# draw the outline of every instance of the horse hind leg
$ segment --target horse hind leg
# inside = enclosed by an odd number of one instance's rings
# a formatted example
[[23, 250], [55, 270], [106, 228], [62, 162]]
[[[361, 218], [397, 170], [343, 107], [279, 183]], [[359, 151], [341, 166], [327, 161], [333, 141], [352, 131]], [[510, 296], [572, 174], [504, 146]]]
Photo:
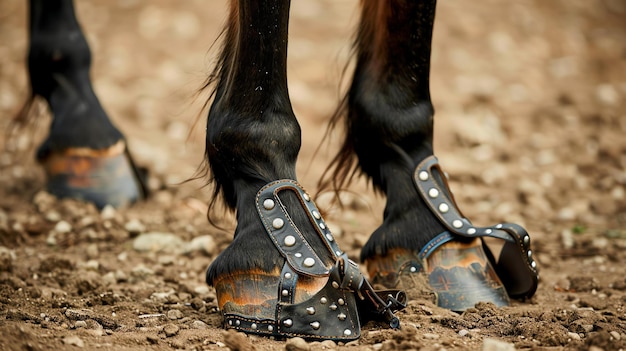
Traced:
[[[226, 326], [250, 333], [282, 337], [297, 336], [315, 339], [351, 340], [359, 337], [360, 331], [354, 289], [368, 287], [358, 269], [338, 247], [311, 198], [296, 181], [295, 165], [301, 142], [301, 130], [292, 110], [287, 91], [286, 66], [289, 0], [245, 1], [231, 1], [231, 10], [224, 37], [225, 41], [215, 74], [215, 98], [210, 109], [207, 124], [206, 155], [215, 183], [215, 195], [221, 195], [230, 209], [236, 210], [237, 223], [233, 241], [211, 264], [207, 271], [206, 282], [216, 288], [218, 306], [224, 317]], [[389, 305], [381, 300], [378, 307]]]
[[93, 203], [100, 208], [108, 204], [118, 207], [135, 201], [145, 196], [146, 190], [144, 183], [145, 174], [136, 167], [127, 149], [123, 134], [114, 126], [95, 94], [90, 81], [91, 52], [76, 17], [72, 0], [30, 0], [30, 22], [28, 66], [32, 95], [44, 98], [47, 102], [53, 118], [48, 136], [38, 149], [37, 158], [44, 168], [47, 176], [47, 190], [56, 196], [81, 199]]
[[[433, 155], [433, 121], [434, 111], [430, 96], [429, 83], [432, 32], [435, 14], [436, 1], [384, 0], [362, 1], [362, 15], [356, 42], [357, 61], [354, 76], [347, 98], [346, 128], [347, 134], [342, 150], [334, 160], [336, 166], [334, 174], [339, 177], [351, 174], [350, 168], [357, 165], [376, 187], [387, 196], [383, 223], [374, 232], [362, 250], [361, 257], [374, 281], [390, 286], [412, 281], [412, 273], [424, 272], [440, 306], [455, 310], [465, 310], [480, 301], [489, 301], [501, 306], [509, 303], [507, 292], [496, 272], [506, 272], [501, 278], [507, 280], [512, 273], [520, 283], [506, 284], [507, 291], [513, 295], [532, 296], [536, 287], [536, 271], [526, 256], [528, 248], [524, 234], [505, 231], [500, 228], [476, 228], [459, 211], [446, 182], [446, 178]], [[482, 241], [480, 237], [496, 235], [512, 245], [520, 244], [516, 252], [515, 264], [500, 264]], [[516, 271], [511, 267], [524, 267]]]

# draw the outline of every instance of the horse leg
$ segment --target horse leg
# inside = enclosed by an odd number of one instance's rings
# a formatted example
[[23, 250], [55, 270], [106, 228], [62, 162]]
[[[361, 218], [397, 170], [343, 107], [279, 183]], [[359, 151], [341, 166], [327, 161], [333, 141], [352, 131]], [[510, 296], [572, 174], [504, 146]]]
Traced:
[[232, 242], [207, 269], [206, 282], [216, 288], [218, 306], [223, 314], [226, 326], [251, 333], [279, 336], [298, 336], [316, 339], [350, 340], [359, 337], [359, 321], [356, 315], [355, 295], [350, 292], [364, 279], [339, 249], [309, 195], [296, 183], [295, 164], [301, 143], [301, 130], [292, 110], [287, 88], [286, 70], [289, 0], [231, 1], [229, 18], [223, 35], [224, 43], [218, 65], [214, 72], [214, 100], [210, 108], [207, 122], [206, 155], [214, 180], [216, 196], [222, 196], [229, 208], [236, 211], [237, 224]]
[[37, 159], [44, 167], [47, 177], [47, 191], [59, 197], [70, 197], [86, 200], [101, 208], [108, 204], [119, 206], [135, 201], [145, 195], [145, 188], [128, 152], [122, 133], [113, 125], [94, 93], [89, 76], [91, 53], [76, 17], [72, 0], [30, 0], [30, 22], [28, 66], [31, 86], [31, 101], [38, 95], [47, 101], [53, 118], [49, 134], [37, 152]]
[[[431, 43], [436, 1], [384, 0], [362, 1], [362, 16], [357, 35], [356, 48], [357, 62], [353, 79], [347, 98], [347, 134], [344, 146], [335, 160], [337, 176], [347, 176], [355, 163], [387, 197], [383, 223], [373, 234], [362, 250], [361, 259], [366, 263], [371, 278], [390, 286], [406, 280], [399, 277], [412, 275], [407, 273], [422, 271], [428, 273], [430, 286], [437, 293], [439, 305], [456, 310], [465, 310], [480, 301], [489, 301], [499, 305], [508, 305], [508, 296], [496, 272], [511, 273], [511, 264], [504, 268], [492, 261], [491, 251], [484, 248], [479, 235], [491, 236], [495, 233], [528, 250], [523, 234], [510, 236], [499, 228], [476, 228], [460, 214], [446, 183], [445, 176], [433, 156], [433, 106], [430, 99], [429, 82]], [[523, 276], [525, 287], [524, 296], [532, 295], [536, 286], [536, 275], [532, 261], [524, 250], [517, 250], [518, 260], [525, 270], [515, 274]], [[519, 295], [518, 286], [508, 290], [513, 295]]]

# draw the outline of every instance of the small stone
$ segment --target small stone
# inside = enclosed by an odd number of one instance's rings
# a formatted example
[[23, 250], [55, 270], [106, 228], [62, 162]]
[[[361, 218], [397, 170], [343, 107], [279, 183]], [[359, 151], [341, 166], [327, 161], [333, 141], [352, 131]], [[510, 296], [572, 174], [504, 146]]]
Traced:
[[68, 336], [64, 338], [63, 339], [63, 343], [67, 345], [72, 345], [80, 348], [84, 347], [84, 343], [82, 339], [81, 339], [77, 336]]
[[117, 283], [116, 277], [114, 272], [109, 272], [105, 274], [102, 277], [103, 284], [106, 286], [111, 285]]
[[172, 320], [180, 319], [183, 318], [183, 314], [180, 310], [172, 309], [167, 312], [167, 317]]
[[214, 254], [216, 250], [216, 246], [215, 241], [211, 235], [204, 235], [193, 238], [187, 245], [185, 251], [187, 253], [198, 252], [202, 252], [210, 256]]
[[338, 346], [337, 345], [334, 341], [330, 340], [326, 340], [321, 342], [322, 347], [328, 349], [334, 349]]
[[568, 332], [567, 334], [569, 338], [576, 341], [580, 341], [581, 339], [580, 335], [577, 333], [572, 332]]
[[506, 342], [494, 339], [493, 339], [488, 338], [483, 341], [482, 351], [515, 351], [515, 349], [514, 345]]
[[225, 346], [233, 350], [245, 350], [250, 351], [257, 350], [253, 344], [247, 336], [246, 334], [230, 329], [223, 333], [224, 342]]
[[88, 259], [94, 259], [98, 257], [99, 256], [99, 252], [98, 245], [94, 243], [90, 244], [89, 244], [86, 249], [86, 254]]
[[77, 328], [85, 328], [87, 327], [87, 323], [85, 321], [79, 320], [80, 321], [76, 321], [74, 325], [76, 329]]
[[423, 336], [426, 339], [434, 340], [439, 338], [439, 335], [434, 333], [424, 333]]
[[63, 220], [58, 222], [57, 222], [54, 228], [54, 231], [58, 233], [67, 233], [71, 232], [72, 228], [71, 224]]
[[174, 234], [170, 233], [154, 232], [150, 232], [139, 235], [133, 242], [133, 247], [136, 251], [145, 252], [165, 252], [176, 253], [180, 252], [184, 245], [184, 241]]
[[465, 329], [463, 329], [459, 331], [458, 334], [459, 336], [463, 337], [468, 335], [469, 333], [469, 331]]
[[575, 246], [575, 241], [573, 237], [572, 231], [568, 229], [566, 229], [561, 232], [561, 240], [564, 248], [567, 249], [571, 249]]
[[285, 350], [288, 351], [308, 351], [310, 350], [310, 346], [304, 339], [297, 337], [288, 340], [285, 345]]
[[619, 332], [615, 331], [611, 331], [609, 334], [616, 340], [618, 341], [621, 340], [621, 336]]
[[168, 324], [163, 327], [163, 332], [165, 333], [166, 337], [172, 337], [178, 334], [178, 333], [180, 329], [179, 327], [173, 324]]
[[102, 210], [100, 214], [102, 219], [105, 220], [107, 220], [114, 219], [116, 215], [116, 211], [114, 207], [110, 205], [106, 205]]
[[191, 327], [194, 329], [199, 329], [203, 330], [204, 329], [208, 329], [209, 327], [207, 324], [202, 321], [198, 320], [194, 320], [196, 321], [192, 322]]
[[126, 223], [124, 227], [131, 234], [137, 235], [145, 231], [146, 229], [144, 225], [137, 219], [132, 219]]

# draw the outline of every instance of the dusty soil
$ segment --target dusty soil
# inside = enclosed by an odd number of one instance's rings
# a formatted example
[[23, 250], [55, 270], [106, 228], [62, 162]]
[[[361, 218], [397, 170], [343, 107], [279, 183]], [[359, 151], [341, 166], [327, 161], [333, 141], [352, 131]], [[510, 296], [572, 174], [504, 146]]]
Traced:
[[[401, 349], [448, 350], [507, 349], [503, 342], [517, 349], [550, 350], [626, 350], [626, 23], [626, 4], [621, 0], [484, 1], [440, 0], [434, 37], [432, 93], [436, 110], [436, 152], [451, 178], [451, 184], [464, 213], [480, 226], [507, 220], [525, 225], [532, 235], [542, 281], [535, 298], [504, 309], [482, 304], [460, 315], [440, 309], [427, 300], [413, 300], [401, 316], [404, 329], [395, 332], [365, 325], [362, 339], [344, 346], [328, 343], [309, 343], [312, 350], [347, 348], [356, 350]], [[162, 349], [285, 349], [286, 342], [223, 332], [213, 293], [203, 280], [206, 267], [232, 237], [233, 217], [215, 215], [223, 230], [208, 225], [205, 206], [211, 198], [202, 181], [178, 184], [193, 175], [203, 156], [202, 122], [187, 140], [187, 133], [200, 113], [205, 96], [194, 98], [217, 51], [210, 48], [224, 19], [225, 1], [93, 1], [79, 1], [77, 9], [94, 54], [93, 81], [102, 103], [127, 136], [138, 161], [150, 169], [153, 197], [128, 209], [97, 211], [92, 205], [53, 198], [43, 191], [43, 173], [33, 160], [34, 147], [43, 139], [50, 119], [45, 110], [35, 124], [3, 146], [0, 161], [0, 350], [55, 350], [80, 348], [109, 350]], [[349, 38], [357, 19], [357, 1], [293, 1], [288, 78], [294, 107], [305, 132], [298, 171], [301, 182], [314, 193], [319, 176], [337, 147], [337, 139], [312, 158], [339, 96], [341, 71], [349, 55]], [[25, 1], [3, 0], [0, 4], [0, 126], [5, 131], [28, 93], [24, 63], [27, 41]], [[349, 207], [342, 210], [330, 205], [328, 193], [317, 196], [342, 247], [354, 258], [380, 220], [384, 201], [362, 182], [346, 192]]]

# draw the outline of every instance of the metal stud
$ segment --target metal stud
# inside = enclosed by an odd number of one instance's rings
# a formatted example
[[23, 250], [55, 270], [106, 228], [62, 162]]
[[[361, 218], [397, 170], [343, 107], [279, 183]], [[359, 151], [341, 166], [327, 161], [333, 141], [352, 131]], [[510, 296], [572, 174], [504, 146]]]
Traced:
[[233, 324], [233, 320], [228, 320], [229, 327], [230, 326], [234, 325]]
[[413, 266], [410, 267], [410, 272], [413, 273], [415, 273], [417, 270], [417, 268]]
[[443, 213], [447, 213], [449, 210], [449, 206], [445, 203], [441, 203], [438, 208], [439, 208], [439, 211]]
[[274, 326], [270, 325], [268, 327], [268, 331], [272, 332], [274, 328], [272, 327]]
[[314, 218], [319, 220], [321, 217], [320, 213], [316, 211], [313, 211], [312, 214]]
[[527, 255], [529, 259], [532, 257], [532, 251], [530, 250], [528, 250]]
[[504, 226], [502, 224], [498, 224], [495, 226], [497, 229], [500, 229]]
[[287, 273], [286, 272], [284, 276], [286, 279], [290, 279], [292, 278], [292, 274], [288, 272]]
[[524, 235], [523, 241], [525, 245], [528, 245], [530, 241], [530, 238], [527, 234], [525, 237]]
[[418, 176], [420, 180], [425, 181], [429, 179], [429, 176], [428, 172], [424, 171], [420, 171], [422, 172], [419, 172]]
[[339, 307], [337, 305], [333, 303], [333, 304], [330, 305], [329, 308], [334, 311], [335, 310]]
[[273, 220], [272, 225], [275, 229], [281, 229], [284, 225], [284, 220], [280, 218], [277, 218]]
[[283, 325], [286, 327], [291, 327], [293, 325], [293, 321], [291, 319], [287, 319], [283, 321]]
[[302, 253], [298, 252], [293, 255], [298, 258], [302, 257]]
[[535, 261], [532, 261], [531, 264], [531, 266], [533, 269], [536, 268], [537, 265]]
[[485, 232], [487, 234], [491, 234], [492, 233], [492, 229], [486, 229]]
[[310, 324], [310, 325], [313, 329], [318, 330], [320, 327], [320, 323], [316, 321], [315, 321], [311, 323]]
[[326, 229], [326, 225], [322, 222], [320, 224], [319, 222], [319, 226], [322, 230]]
[[327, 240], [332, 242], [334, 240], [332, 235], [330, 233], [326, 234], [326, 236]]
[[431, 188], [428, 192], [429, 197], [434, 198], [435, 198], [439, 195], [439, 191], [437, 189], [433, 188]]
[[238, 320], [236, 320], [235, 323], [236, 326], [240, 326], [241, 322]]
[[346, 314], [342, 313], [341, 312], [338, 316], [338, 319], [342, 321], [343, 321], [347, 318]]
[[327, 299], [326, 297], [322, 297], [320, 300], [321, 305], [322, 304], [326, 304], [328, 300]]
[[457, 229], [462, 227], [463, 226], [463, 222], [462, 221], [457, 219], [452, 222], [452, 226]]
[[284, 295], [285, 297], [289, 295], [289, 291], [287, 289], [283, 289], [281, 293], [283, 297]]
[[345, 330], [344, 331], [344, 335], [346, 336], [350, 336], [352, 334], [351, 330], [347, 329]]
[[275, 207], [275, 203], [274, 200], [270, 199], [265, 199], [263, 203], [263, 207], [267, 210], [270, 210], [274, 208]]
[[343, 306], [345, 303], [345, 301], [344, 300], [340, 298], [341, 299], [337, 299], [339, 300], [337, 301], [339, 305]]
[[474, 228], [469, 228], [467, 231], [468, 234], [471, 235], [475, 234], [476, 233], [476, 229]]
[[307, 202], [310, 201], [310, 197], [306, 192], [305, 194], [304, 192], [303, 197]]
[[309, 315], [314, 315], [315, 313], [316, 312], [314, 307], [310, 307], [306, 308], [306, 310]]
[[303, 264], [306, 267], [311, 267], [315, 265], [315, 261], [314, 259], [309, 257], [309, 258], [304, 259]]
[[342, 254], [342, 252], [338, 250], [339, 251], [337, 251], [334, 253], [338, 256], [341, 256]]
[[334, 281], [332, 283], [333, 288], [338, 289], [339, 287], [339, 286], [338, 282]]
[[287, 235], [284, 240], [284, 244], [289, 247], [294, 246], [296, 242], [296, 238], [294, 236], [290, 235]]
[[251, 325], [251, 329], [256, 330], [257, 328], [257, 324], [256, 323], [252, 323]]

